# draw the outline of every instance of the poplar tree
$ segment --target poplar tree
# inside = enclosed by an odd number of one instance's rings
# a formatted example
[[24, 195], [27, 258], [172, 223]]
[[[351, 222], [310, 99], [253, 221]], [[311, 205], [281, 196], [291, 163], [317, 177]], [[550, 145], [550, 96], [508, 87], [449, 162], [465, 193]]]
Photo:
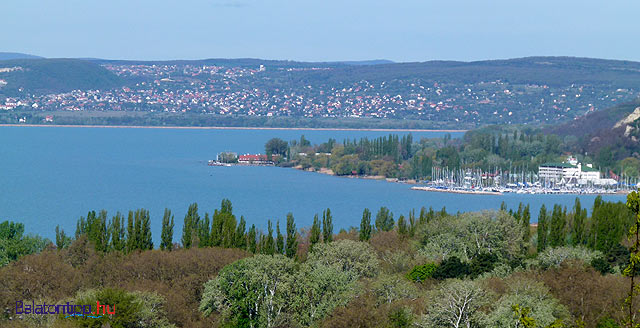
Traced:
[[173, 237], [174, 221], [174, 217], [169, 209], [165, 207], [162, 223], [161, 242], [160, 246], [161, 250], [166, 250], [171, 251], [173, 248]]
[[[371, 213], [369, 209], [365, 208], [363, 212], [363, 214], [360, 226], [359, 240], [362, 241], [368, 241], [371, 237], [372, 226], [371, 225]], [[422, 216], [422, 211], [421, 214]]]
[[323, 213], [323, 242], [326, 243], [330, 243], [333, 239], [333, 229], [332, 216], [329, 208], [327, 208]]
[[110, 249], [117, 251], [124, 251], [126, 246], [126, 241], [124, 225], [124, 218], [120, 212], [117, 212], [115, 216], [111, 220], [109, 227], [111, 239]]
[[420, 211], [419, 217], [419, 221], [420, 225], [423, 225], [427, 223], [427, 212], [425, 207], [423, 206]]
[[417, 224], [415, 214], [415, 209], [412, 209], [409, 213], [409, 236], [413, 237], [415, 235], [416, 227], [417, 229]]
[[130, 210], [128, 214], [127, 221], [127, 230], [126, 251], [129, 252], [133, 251], [135, 248], [135, 239], [136, 241], [134, 226], [134, 215], [133, 211]]
[[276, 254], [284, 254], [284, 238], [282, 234], [281, 233], [279, 226], [279, 219], [276, 224]]
[[310, 240], [309, 238], [310, 246], [310, 251], [314, 251], [313, 250], [314, 245], [320, 241], [321, 235], [321, 230], [320, 221], [318, 215], [319, 214], [315, 214], [312, 226], [310, 232]]
[[296, 226], [294, 220], [293, 214], [288, 212], [287, 216], [286, 231], [287, 231], [286, 244], [285, 255], [290, 258], [294, 258], [296, 256], [298, 248], [298, 244], [296, 232]]
[[261, 236], [262, 238], [261, 247], [260, 252], [263, 254], [270, 255], [274, 255], [275, 251], [275, 245], [273, 237], [273, 225], [271, 220], [268, 220], [268, 233], [265, 237], [265, 235]]
[[397, 223], [398, 229], [398, 234], [403, 237], [406, 237], [408, 234], [408, 229], [407, 224], [403, 215], [400, 215], [400, 216]]
[[235, 232], [235, 236], [234, 247], [237, 248], [245, 250], [247, 246], [247, 239], [245, 235], [246, 223], [246, 222], [243, 216], [241, 216], [239, 224], [238, 224]]
[[150, 227], [150, 216], [149, 211], [144, 209], [140, 209], [141, 225], [140, 248], [142, 250], [152, 250], [153, 246], [152, 235]]
[[540, 209], [538, 218], [537, 237], [537, 252], [540, 253], [546, 249], [547, 245], [548, 230], [547, 211], [545, 205], [543, 204]]
[[566, 219], [561, 206], [559, 205], [554, 205], [554, 209], [553, 209], [550, 227], [549, 240], [549, 246], [554, 247], [564, 246], [565, 242], [565, 233]]
[[530, 221], [531, 217], [530, 210], [530, 206], [528, 203], [524, 208], [522, 215], [522, 219], [521, 219], [523, 230], [523, 240], [527, 243], [530, 239]]
[[210, 228], [210, 221], [209, 214], [205, 213], [204, 219], [200, 221], [197, 228], [198, 242], [198, 247], [201, 248], [213, 246], [211, 245]]
[[637, 295], [640, 289], [635, 280], [638, 273], [638, 268], [640, 264], [640, 191], [631, 191], [627, 196], [626, 206], [632, 216], [633, 222], [627, 233], [627, 237], [632, 243], [629, 249], [630, 253], [630, 260], [628, 266], [623, 270], [623, 275], [630, 278], [630, 288], [628, 294], [624, 302], [628, 309], [628, 317], [625, 323], [628, 327], [636, 327], [639, 325], [636, 321], [636, 310], [634, 307], [634, 295]]
[[62, 228], [61, 230], [58, 224], [55, 229], [56, 235], [56, 248], [59, 250], [65, 248], [68, 238]]
[[581, 203], [578, 197], [576, 197], [573, 210], [574, 215], [573, 215], [572, 238], [572, 245], [576, 246], [585, 244], [585, 222], [587, 215], [586, 209], [581, 208]]
[[216, 209], [215, 209], [212, 216], [211, 231], [210, 236], [211, 246], [221, 246], [222, 242], [222, 233], [224, 222], [224, 215]]
[[133, 250], [140, 249], [141, 249], [142, 245], [142, 220], [140, 216], [141, 214], [139, 210], [135, 210], [134, 215], [134, 235]]
[[224, 248], [229, 248], [233, 247], [235, 238], [236, 226], [236, 221], [235, 216], [230, 213], [225, 213], [221, 216], [223, 216], [223, 224], [221, 234], [221, 246], [226, 247]]
[[253, 223], [247, 234], [247, 250], [252, 253], [255, 254], [257, 250], [257, 233], [256, 228], [254, 224]]
[[378, 231], [389, 231], [393, 229], [395, 223], [393, 218], [393, 214], [389, 209], [385, 207], [381, 207], [376, 216], [375, 224]]

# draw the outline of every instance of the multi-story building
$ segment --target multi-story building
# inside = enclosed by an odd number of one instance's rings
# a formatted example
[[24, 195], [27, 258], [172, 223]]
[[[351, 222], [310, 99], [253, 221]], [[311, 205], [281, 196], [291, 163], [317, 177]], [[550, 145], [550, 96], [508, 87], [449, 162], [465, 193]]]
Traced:
[[539, 166], [538, 177], [544, 181], [559, 184], [578, 184], [582, 185], [587, 184], [600, 184], [602, 181], [600, 172], [590, 164], [583, 165], [577, 161], [574, 157], [569, 157], [566, 162], [560, 163], [546, 163]]

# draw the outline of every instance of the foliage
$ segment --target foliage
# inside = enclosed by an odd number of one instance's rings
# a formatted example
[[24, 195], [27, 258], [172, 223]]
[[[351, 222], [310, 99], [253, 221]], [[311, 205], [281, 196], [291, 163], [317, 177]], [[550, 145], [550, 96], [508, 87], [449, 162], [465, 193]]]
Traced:
[[470, 273], [469, 264], [462, 262], [457, 256], [453, 256], [443, 260], [440, 264], [432, 274], [433, 278], [441, 280], [445, 279], [454, 278], [462, 278]]
[[394, 225], [393, 213], [387, 208], [385, 207], [381, 207], [376, 215], [375, 224], [377, 230], [382, 231], [389, 231], [393, 229]]
[[439, 217], [431, 221], [418, 229], [417, 235], [423, 246], [419, 252], [429, 259], [436, 260], [455, 256], [464, 261], [472, 260], [476, 256], [483, 253], [495, 254], [500, 261], [511, 261], [521, 257], [524, 249], [523, 240], [523, 233], [520, 225], [510, 216], [506, 213], [500, 212], [489, 212], [467, 213], [455, 216]]
[[564, 247], [551, 248], [538, 255], [538, 265], [543, 268], [556, 267], [560, 266], [563, 262], [571, 260], [578, 260], [589, 265], [595, 259], [604, 257], [601, 252], [592, 250], [582, 247], [574, 247], [566, 246]]
[[247, 326], [274, 327], [287, 323], [287, 312], [291, 308], [290, 300], [293, 294], [293, 289], [295, 264], [292, 260], [281, 255], [254, 255], [256, 256], [235, 262], [223, 268], [216, 278], [207, 282], [204, 287], [200, 309], [206, 317], [214, 311], [220, 312], [227, 321], [239, 327]]
[[[107, 314], [98, 319], [82, 317], [75, 317], [69, 320], [75, 321], [80, 327], [103, 327], [106, 323], [111, 327], [117, 328], [134, 327], [167, 328], [176, 327], [167, 320], [164, 308], [164, 299], [156, 293], [135, 292], [131, 293], [120, 289], [105, 288], [100, 290], [90, 290], [78, 293], [74, 299], [72, 304], [93, 304], [92, 309], [95, 311], [96, 302], [112, 307], [111, 310], [116, 311], [114, 315]], [[65, 317], [61, 314], [61, 318]]]
[[417, 282], [422, 282], [432, 277], [438, 266], [437, 264], [433, 263], [425, 263], [427, 264], [419, 265], [415, 266], [407, 275], [407, 279]]
[[371, 213], [369, 209], [365, 208], [363, 212], [363, 214], [360, 226], [359, 235], [359, 240], [362, 241], [368, 241], [371, 237], [372, 230], [371, 219]]
[[372, 277], [377, 275], [379, 265], [377, 257], [369, 244], [350, 240], [342, 240], [326, 244], [317, 244], [313, 252], [309, 254], [307, 261], [308, 265], [315, 265], [336, 266], [340, 271], [345, 272], [354, 277]]
[[373, 294], [376, 295], [378, 304], [390, 304], [396, 301], [409, 299], [410, 300], [417, 298], [418, 294], [418, 291], [414, 285], [403, 277], [398, 275], [381, 275], [373, 282], [371, 290]]
[[483, 320], [483, 315], [480, 309], [487, 303], [487, 293], [475, 281], [459, 280], [454, 279], [446, 282], [437, 290], [433, 298], [434, 302], [428, 307], [426, 312], [416, 324], [420, 327], [443, 327], [441, 328], [450, 327], [456, 328], [469, 327], [474, 327], [480, 324]]
[[17, 223], [10, 221], [5, 221], [0, 224], [0, 267], [17, 260], [22, 256], [42, 251], [51, 242], [38, 236], [24, 235], [24, 225], [21, 223]]
[[508, 327], [517, 326], [518, 319], [513, 316], [513, 306], [518, 305], [520, 308], [529, 309], [527, 316], [534, 320], [541, 327], [546, 327], [558, 321], [567, 321], [570, 315], [566, 308], [559, 303], [550, 293], [547, 287], [539, 282], [526, 279], [513, 279], [510, 282], [508, 291], [498, 299], [493, 310], [486, 316], [486, 327]]

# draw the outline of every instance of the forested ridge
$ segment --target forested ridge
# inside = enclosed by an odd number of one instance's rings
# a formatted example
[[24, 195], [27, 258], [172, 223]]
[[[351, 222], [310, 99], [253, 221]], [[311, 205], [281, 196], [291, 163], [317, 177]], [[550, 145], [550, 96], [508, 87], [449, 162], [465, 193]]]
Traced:
[[[524, 126], [491, 126], [483, 128], [467, 131], [462, 138], [453, 138], [449, 137], [415, 140], [411, 134], [400, 136], [393, 134], [373, 139], [365, 138], [339, 141], [332, 139], [314, 146], [303, 136], [298, 140], [286, 141], [275, 137], [265, 145], [265, 152], [283, 155], [276, 161], [279, 166], [292, 167], [314, 171], [325, 171], [329, 168], [334, 175], [375, 176], [405, 180], [432, 180], [432, 169], [436, 168], [481, 170], [488, 172], [537, 173], [538, 167], [546, 162], [564, 162], [569, 155], [575, 156], [579, 162], [592, 164], [605, 175], [610, 171], [627, 177], [636, 178], [640, 175], [640, 158], [637, 151], [619, 144], [601, 148], [594, 152], [586, 151], [580, 145], [580, 139], [547, 133], [543, 129]], [[275, 144], [279, 145], [279, 150], [272, 149]]]
[[[154, 245], [150, 227], [152, 220], [144, 208], [110, 215], [105, 211], [92, 211], [78, 220], [74, 235], [56, 227], [56, 242], [25, 234], [23, 224], [6, 221], [0, 224], [0, 255], [4, 260], [0, 273], [1, 326], [20, 327], [98, 327], [108, 322], [111, 327], [462, 327], [622, 327], [629, 313], [624, 301], [629, 291], [629, 278], [636, 271], [633, 227], [640, 223], [638, 193], [630, 193], [626, 204], [605, 202], [598, 196], [591, 208], [591, 217], [577, 198], [573, 207], [541, 208], [538, 225], [531, 227], [529, 206], [521, 203], [518, 208], [456, 214], [430, 207], [398, 215], [385, 208], [363, 210], [360, 227], [333, 231], [334, 218], [329, 208], [315, 216], [311, 227], [298, 228], [291, 213], [281, 220], [267, 221], [267, 232], [248, 225], [242, 216], [236, 217], [230, 200], [222, 200], [220, 208], [203, 213], [194, 202], [182, 219], [183, 231], [175, 231], [175, 215], [168, 208], [163, 215], [160, 245]], [[117, 314], [100, 318], [66, 318], [60, 315], [15, 315], [16, 300], [54, 303], [75, 302], [116, 304]], [[631, 304], [632, 314], [639, 309], [637, 302]]]

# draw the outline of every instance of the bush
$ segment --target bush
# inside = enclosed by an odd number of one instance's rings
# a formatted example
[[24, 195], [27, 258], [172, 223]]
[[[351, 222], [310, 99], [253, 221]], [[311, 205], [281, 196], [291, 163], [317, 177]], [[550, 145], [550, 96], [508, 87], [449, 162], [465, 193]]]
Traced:
[[461, 278], [469, 274], [469, 268], [468, 264], [463, 262], [457, 257], [453, 256], [443, 261], [436, 269], [433, 273], [433, 278], [441, 280], [445, 279], [454, 278]]
[[308, 255], [307, 264], [312, 266], [317, 265], [335, 266], [342, 271], [350, 274], [357, 279], [361, 277], [373, 277], [378, 274], [379, 265], [377, 257], [375, 253], [368, 243], [360, 242], [349, 240], [342, 240], [326, 244], [316, 244], [313, 251]]
[[594, 268], [603, 275], [613, 272], [610, 264], [608, 261], [601, 257], [597, 257], [592, 260], [590, 264]]
[[498, 261], [498, 257], [494, 254], [488, 253], [481, 253], [472, 259], [469, 265], [470, 274], [474, 278], [484, 273], [492, 271]]
[[438, 265], [434, 263], [428, 263], [421, 265], [416, 266], [405, 276], [410, 280], [417, 282], [422, 282], [432, 277], [434, 273], [438, 267]]
[[594, 251], [583, 247], [558, 247], [545, 250], [544, 252], [538, 255], [538, 265], [545, 269], [551, 267], [557, 268], [564, 262], [568, 260], [578, 260], [588, 264], [590, 264], [594, 259], [603, 257], [602, 253], [598, 251]]

